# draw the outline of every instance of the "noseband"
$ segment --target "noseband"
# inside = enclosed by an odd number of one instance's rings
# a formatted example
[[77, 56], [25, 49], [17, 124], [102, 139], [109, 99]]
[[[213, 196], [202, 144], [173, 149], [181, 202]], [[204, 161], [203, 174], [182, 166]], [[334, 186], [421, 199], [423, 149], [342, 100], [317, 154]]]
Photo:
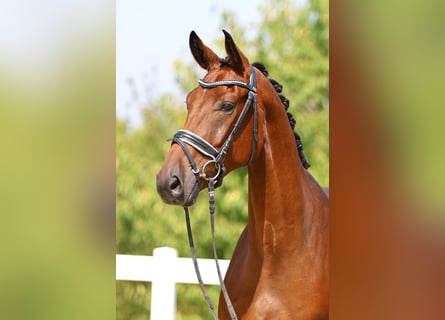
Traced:
[[[248, 96], [241, 113], [236, 122], [232, 130], [219, 150], [203, 138], [192, 132], [187, 130], [180, 130], [176, 132], [171, 141], [178, 144], [182, 148], [190, 163], [192, 171], [198, 180], [203, 179], [207, 180], [211, 179], [215, 181], [215, 187], [221, 186], [226, 169], [223, 162], [224, 158], [228, 151], [234, 139], [239, 131], [243, 121], [250, 107], [253, 106], [254, 119], [253, 134], [251, 153], [247, 163], [248, 165], [253, 159], [258, 138], [258, 111], [256, 91], [256, 74], [253, 66], [251, 69], [250, 84], [239, 80], [224, 80], [213, 82], [206, 82], [201, 79], [198, 82], [201, 87], [205, 89], [211, 89], [220, 86], [238, 86], [249, 90]], [[190, 145], [210, 160], [205, 163], [201, 169], [198, 168], [186, 144]], [[208, 177], [205, 171], [206, 167], [213, 162], [217, 172], [213, 177]]]
[[[219, 151], [210, 143], [203, 138], [188, 130], [180, 130], [176, 132], [172, 139], [172, 143], [176, 143], [181, 147], [189, 161], [198, 185], [201, 178], [208, 181], [210, 219], [211, 225], [213, 252], [222, 292], [230, 315], [232, 320], [238, 320], [229, 296], [220, 270], [216, 249], [214, 226], [214, 215], [215, 209], [214, 188], [221, 185], [226, 170], [223, 161], [234, 139], [239, 131], [243, 121], [250, 107], [253, 106], [253, 116], [254, 120], [251, 152], [247, 164], [251, 162], [255, 154], [255, 150], [258, 139], [258, 107], [256, 91], [256, 74], [253, 66], [251, 66], [250, 84], [239, 80], [224, 80], [213, 82], [207, 82], [201, 79], [198, 82], [201, 87], [205, 89], [211, 89], [220, 86], [238, 86], [249, 90], [248, 96], [243, 108], [232, 130], [219, 150]], [[200, 286], [214, 319], [218, 319], [212, 303], [205, 288], [199, 269], [195, 250], [188, 208], [184, 206], [189, 243], [195, 270]], [[187, 144], [194, 148], [210, 160], [204, 163], [203, 167], [199, 169], [188, 148]], [[217, 173], [213, 176], [207, 176], [206, 167], [213, 163]]]

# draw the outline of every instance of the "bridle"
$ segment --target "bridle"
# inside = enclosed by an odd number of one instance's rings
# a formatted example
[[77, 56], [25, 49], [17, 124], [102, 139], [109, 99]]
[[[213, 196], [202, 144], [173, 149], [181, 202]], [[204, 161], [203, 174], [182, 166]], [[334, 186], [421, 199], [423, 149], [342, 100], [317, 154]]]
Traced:
[[[193, 172], [198, 179], [209, 179], [204, 171], [209, 164], [213, 163], [217, 169], [217, 173], [213, 178], [216, 187], [221, 186], [226, 169], [223, 162], [224, 158], [235, 138], [250, 107], [253, 106], [254, 122], [253, 131], [253, 135], [251, 151], [247, 164], [251, 162], [253, 159], [258, 138], [258, 108], [256, 92], [256, 74], [253, 66], [251, 67], [250, 84], [239, 80], [224, 80], [213, 82], [206, 82], [201, 79], [198, 82], [201, 87], [205, 89], [211, 89], [220, 86], [238, 86], [249, 90], [248, 96], [240, 115], [237, 120], [232, 130], [219, 150], [218, 150], [210, 143], [203, 138], [192, 132], [184, 129], [177, 131], [171, 140], [182, 148], [190, 163]], [[211, 159], [205, 163], [201, 169], [198, 168], [191, 154], [185, 144], [190, 145], [202, 154]]]
[[[209, 206], [212, 236], [212, 240], [213, 252], [220, 284], [225, 301], [232, 320], [238, 320], [226, 288], [224, 282], [220, 269], [216, 250], [214, 226], [214, 216], [215, 208], [214, 189], [222, 184], [223, 177], [226, 171], [223, 161], [234, 139], [239, 131], [243, 121], [250, 108], [253, 107], [253, 118], [254, 122], [253, 127], [251, 152], [247, 164], [253, 160], [258, 139], [258, 106], [256, 90], [256, 82], [257, 84], [255, 69], [251, 66], [250, 84], [236, 79], [223, 80], [212, 82], [207, 82], [201, 79], [198, 82], [201, 87], [205, 89], [211, 89], [220, 86], [238, 86], [248, 90], [248, 97], [238, 118], [232, 130], [219, 150], [203, 138], [188, 130], [180, 130], [176, 132], [172, 139], [172, 143], [177, 143], [183, 150], [190, 164], [192, 171], [196, 178], [195, 185], [199, 185], [201, 179], [208, 181]], [[189, 243], [195, 270], [200, 286], [214, 319], [218, 319], [216, 312], [204, 286], [197, 261], [192, 232], [188, 208], [184, 206]], [[209, 159], [199, 170], [187, 146], [187, 145], [191, 146]], [[213, 164], [216, 169], [216, 174], [212, 176], [207, 176], [206, 170], [207, 166]]]

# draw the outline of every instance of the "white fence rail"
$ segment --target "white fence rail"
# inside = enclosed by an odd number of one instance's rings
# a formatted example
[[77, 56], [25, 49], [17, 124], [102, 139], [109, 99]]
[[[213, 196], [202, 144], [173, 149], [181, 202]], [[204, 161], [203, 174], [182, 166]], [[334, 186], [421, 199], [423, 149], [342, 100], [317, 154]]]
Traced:
[[[155, 248], [152, 256], [122, 255], [116, 255], [116, 280], [139, 281], [145, 281], [152, 282], [151, 309], [151, 320], [174, 320], [176, 312], [176, 291], [175, 287], [176, 283], [180, 283], [197, 284], [198, 282], [191, 258], [179, 258], [176, 249], [167, 247]], [[199, 258], [198, 262], [204, 284], [219, 285], [214, 259], [205, 259]], [[226, 273], [230, 260], [219, 260], [221, 271], [224, 276]]]

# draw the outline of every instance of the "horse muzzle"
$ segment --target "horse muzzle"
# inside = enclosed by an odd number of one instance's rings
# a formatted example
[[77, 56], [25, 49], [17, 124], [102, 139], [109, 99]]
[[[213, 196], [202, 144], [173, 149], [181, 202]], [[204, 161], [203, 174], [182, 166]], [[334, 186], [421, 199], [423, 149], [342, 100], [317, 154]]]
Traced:
[[161, 169], [161, 171], [157, 174], [156, 178], [157, 192], [163, 201], [168, 204], [175, 205], [179, 205], [184, 207], [188, 207], [194, 204], [197, 198], [197, 196], [200, 190], [200, 184], [198, 180], [196, 180], [193, 174], [183, 175], [179, 170], [171, 169], [165, 171]]

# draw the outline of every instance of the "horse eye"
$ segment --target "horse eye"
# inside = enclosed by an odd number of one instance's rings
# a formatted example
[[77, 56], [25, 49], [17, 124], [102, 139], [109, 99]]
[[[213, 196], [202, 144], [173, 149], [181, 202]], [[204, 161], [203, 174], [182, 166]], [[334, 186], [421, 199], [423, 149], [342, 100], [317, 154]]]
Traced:
[[220, 107], [220, 110], [227, 113], [233, 111], [233, 110], [235, 106], [233, 103], [227, 102], [223, 102]]

